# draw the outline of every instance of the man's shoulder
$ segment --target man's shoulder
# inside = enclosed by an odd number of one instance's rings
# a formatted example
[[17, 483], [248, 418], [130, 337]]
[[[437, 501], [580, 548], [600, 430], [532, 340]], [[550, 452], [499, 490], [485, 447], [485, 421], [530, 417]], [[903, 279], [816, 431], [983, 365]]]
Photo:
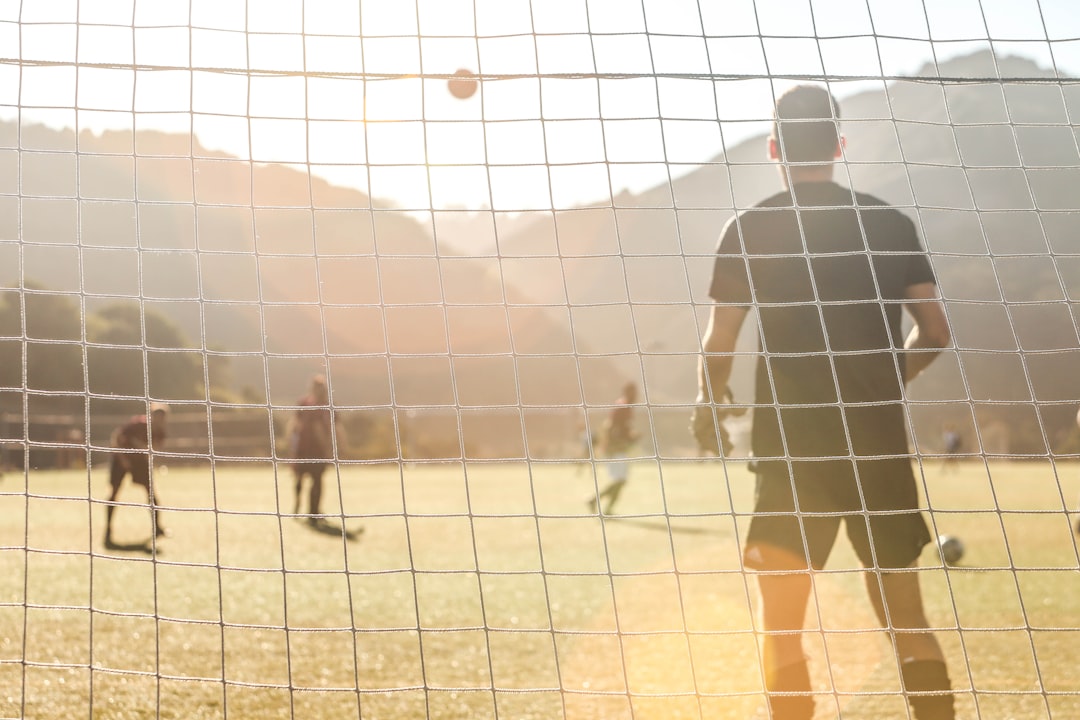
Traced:
[[859, 191], [831, 182], [821, 184], [816, 190], [813, 199], [814, 203], [826, 206], [826, 209], [836, 209], [848, 217], [852, 208], [857, 212], [862, 224], [872, 225], [876, 233], [886, 229], [903, 234], [913, 234], [915, 225], [912, 219], [900, 209], [887, 201], [870, 193]]
[[745, 225], [755, 225], [768, 222], [777, 217], [776, 210], [790, 209], [794, 207], [794, 202], [790, 192], [784, 190], [768, 197], [756, 203], [752, 206], [737, 211], [727, 222], [724, 227], [725, 233], [735, 231]]
[[902, 211], [890, 203], [876, 196], [869, 193], [855, 191], [854, 194], [854, 204], [860, 208], [870, 208], [876, 211], [894, 213], [902, 217], [907, 217]]
[[913, 236], [917, 235], [915, 221], [900, 209], [877, 197], [866, 193], [855, 193], [856, 206], [861, 212], [864, 222], [871, 224], [880, 232], [884, 228], [889, 228], [892, 232], [900, 235]]
[[794, 203], [791, 191], [784, 189], [758, 202], [751, 210], [760, 209], [786, 208], [793, 207]]

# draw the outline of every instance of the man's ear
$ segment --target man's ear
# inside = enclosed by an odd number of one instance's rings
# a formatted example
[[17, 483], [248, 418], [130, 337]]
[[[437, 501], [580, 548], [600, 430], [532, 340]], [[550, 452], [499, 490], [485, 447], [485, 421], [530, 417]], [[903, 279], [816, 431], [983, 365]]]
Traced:
[[840, 135], [838, 143], [834, 155], [834, 159], [841, 159], [846, 148], [846, 136]]
[[779, 150], [779, 143], [775, 137], [769, 137], [767, 144], [767, 155], [769, 160], [779, 160], [780, 155]]

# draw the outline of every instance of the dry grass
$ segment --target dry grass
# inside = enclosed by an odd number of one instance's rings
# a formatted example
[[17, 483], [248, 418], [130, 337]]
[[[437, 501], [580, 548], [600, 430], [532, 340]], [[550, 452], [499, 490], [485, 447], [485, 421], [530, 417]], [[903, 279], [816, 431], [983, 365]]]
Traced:
[[[628, 516], [603, 522], [588, 513], [584, 500], [594, 488], [593, 475], [571, 465], [348, 466], [330, 485], [328, 509], [341, 510], [349, 529], [365, 528], [357, 539], [313, 530], [292, 516], [291, 477], [267, 464], [175, 469], [157, 479], [172, 535], [152, 553], [102, 547], [106, 470], [7, 474], [0, 487], [0, 717], [51, 718], [432, 718], [749, 718], [762, 702], [753, 619], [754, 587], [739, 570], [737, 542], [751, 501], [753, 480], [738, 466], [725, 483], [715, 465], [671, 464], [638, 464], [619, 510]], [[1068, 718], [1080, 716], [1077, 552], [1065, 507], [1076, 499], [1080, 468], [1037, 463], [966, 464], [950, 475], [927, 466], [928, 495], [939, 530], [962, 536], [969, 550], [961, 566], [945, 571], [928, 549], [923, 579], [930, 610], [947, 648], [964, 718]], [[851, 553], [842, 545], [818, 583], [810, 622], [823, 628], [806, 638], [824, 719], [839, 701], [845, 720], [906, 718], [887, 639], [874, 625]], [[150, 531], [136, 488], [128, 486], [117, 514], [116, 540], [140, 543]]]

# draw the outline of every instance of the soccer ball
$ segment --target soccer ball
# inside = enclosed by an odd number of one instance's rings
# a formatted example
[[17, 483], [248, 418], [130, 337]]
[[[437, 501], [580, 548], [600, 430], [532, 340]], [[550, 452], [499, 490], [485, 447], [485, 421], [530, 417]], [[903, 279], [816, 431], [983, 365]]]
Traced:
[[468, 99], [474, 95], [478, 87], [478, 81], [474, 73], [466, 69], [458, 69], [448, 81], [448, 89], [453, 96], [458, 99]]
[[943, 562], [947, 565], [955, 565], [961, 560], [964, 554], [964, 546], [962, 542], [958, 537], [945, 534], [938, 536], [938, 548]]

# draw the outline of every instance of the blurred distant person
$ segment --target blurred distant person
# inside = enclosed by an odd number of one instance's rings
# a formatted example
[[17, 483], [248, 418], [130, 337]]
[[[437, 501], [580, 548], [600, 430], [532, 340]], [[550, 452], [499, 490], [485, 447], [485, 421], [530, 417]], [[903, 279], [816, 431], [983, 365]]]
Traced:
[[[876, 617], [891, 635], [904, 692], [916, 720], [954, 720], [954, 700], [946, 663], [925, 614], [916, 567], [919, 556], [932, 537], [922, 514], [909, 451], [904, 389], [952, 340], [930, 263], [910, 219], [878, 199], [833, 182], [834, 164], [844, 152], [836, 101], [824, 87], [801, 84], [778, 97], [768, 153], [780, 170], [784, 190], [734, 217], [721, 232], [709, 295], [715, 301], [704, 337], [697, 413], [710, 420], [730, 377], [736, 340], [751, 307], [756, 308], [759, 342], [752, 436], [757, 478], [755, 501], [742, 555], [745, 566], [756, 571], [761, 598], [762, 660], [767, 701], [773, 720], [811, 720], [816, 702], [801, 641], [814, 575], [824, 567], [842, 526], [865, 570], [863, 576]], [[915, 322], [906, 337], [901, 333], [903, 308]]]
[[639, 434], [634, 427], [634, 405], [637, 400], [638, 388], [632, 381], [624, 386], [621, 394], [606, 420], [601, 430], [601, 450], [608, 459], [606, 465], [610, 480], [608, 486], [589, 501], [590, 506], [604, 514], [611, 513], [628, 480], [629, 466], [627, 459], [633, 447], [639, 439]]
[[943, 463], [943, 467], [949, 469], [955, 469], [959, 459], [963, 446], [963, 437], [956, 427], [951, 425], [947, 425], [943, 433], [943, 441], [945, 453], [945, 457]]
[[316, 375], [311, 381], [309, 393], [297, 401], [298, 408], [294, 417], [290, 440], [292, 447], [293, 467], [295, 478], [295, 493], [294, 514], [300, 515], [305, 476], [310, 478], [307, 513], [309, 523], [318, 524], [321, 513], [323, 475], [334, 454], [334, 441], [335, 419], [330, 408], [329, 395], [326, 379], [323, 375]]
[[160, 521], [160, 506], [153, 482], [153, 452], [163, 448], [167, 435], [168, 406], [162, 403], [151, 403], [150, 414], [134, 416], [114, 431], [111, 445], [119, 452], [114, 452], [111, 457], [110, 478], [111, 492], [106, 509], [105, 547], [113, 547], [112, 524], [116, 501], [125, 478], [130, 475], [133, 484], [141, 486], [146, 490], [151, 514], [153, 532], [156, 538], [166, 537], [168, 533]]

